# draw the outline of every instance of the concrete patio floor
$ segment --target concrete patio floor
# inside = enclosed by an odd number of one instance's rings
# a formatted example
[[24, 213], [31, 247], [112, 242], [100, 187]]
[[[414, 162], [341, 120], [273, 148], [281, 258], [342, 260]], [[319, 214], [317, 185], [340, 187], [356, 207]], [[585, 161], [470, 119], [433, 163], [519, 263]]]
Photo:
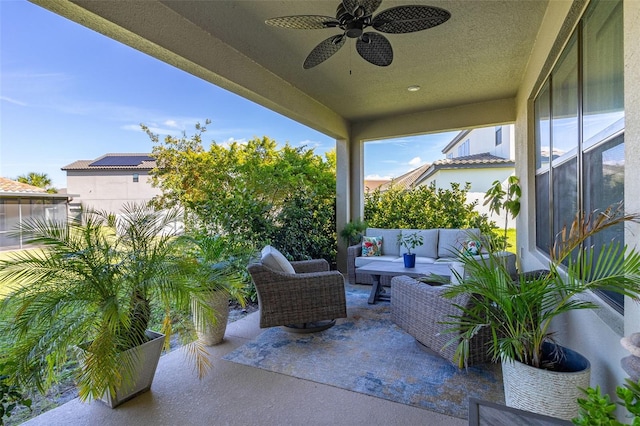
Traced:
[[358, 393], [289, 376], [222, 360], [224, 355], [258, 336], [263, 331], [259, 327], [259, 319], [257, 311], [238, 321], [229, 324], [223, 343], [210, 348], [213, 369], [203, 380], [199, 380], [188, 363], [182, 350], [177, 350], [163, 356], [160, 360], [151, 391], [139, 396], [115, 409], [111, 409], [99, 402], [82, 403], [77, 398], [22, 424], [29, 425], [99, 425], [103, 426], [116, 425], [156, 426], [167, 425], [392, 425], [436, 425], [451, 426], [466, 425], [467, 421]]

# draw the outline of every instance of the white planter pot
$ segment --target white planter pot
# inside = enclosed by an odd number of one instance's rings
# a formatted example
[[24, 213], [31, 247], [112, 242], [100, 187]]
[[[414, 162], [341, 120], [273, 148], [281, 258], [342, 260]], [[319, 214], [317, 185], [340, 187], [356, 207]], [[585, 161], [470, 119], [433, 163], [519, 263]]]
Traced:
[[108, 391], [99, 399], [112, 408], [114, 408], [126, 401], [150, 389], [162, 351], [165, 335], [147, 329], [146, 334], [151, 340], [141, 345], [128, 350], [127, 352], [135, 351], [134, 359], [136, 359], [135, 366], [135, 377], [130, 378], [133, 380], [125, 380], [122, 387], [116, 390], [115, 395]]
[[567, 360], [576, 361], [576, 371], [566, 372], [559, 372], [536, 368], [516, 361], [502, 361], [502, 368], [506, 406], [568, 420], [577, 417], [579, 408], [576, 399], [585, 397], [580, 388], [586, 389], [590, 384], [590, 365], [587, 359], [578, 353], [563, 347]]
[[197, 333], [200, 340], [208, 346], [212, 346], [222, 342], [225, 334], [229, 315], [229, 294], [225, 291], [214, 291], [208, 301], [215, 314], [216, 320], [216, 324], [210, 324], [208, 321], [204, 328], [198, 327], [198, 320], [196, 316], [194, 319]]

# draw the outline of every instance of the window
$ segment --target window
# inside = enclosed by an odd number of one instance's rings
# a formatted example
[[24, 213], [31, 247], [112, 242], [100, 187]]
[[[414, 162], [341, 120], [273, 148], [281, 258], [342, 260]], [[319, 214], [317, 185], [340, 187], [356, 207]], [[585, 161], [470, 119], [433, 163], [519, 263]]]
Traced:
[[134, 173], [133, 176], [133, 182], [139, 182], [139, 175], [138, 173]]
[[462, 157], [470, 155], [469, 154], [469, 147], [470, 143], [469, 139], [466, 139], [462, 144], [458, 146], [458, 157]]
[[495, 129], [495, 146], [498, 146], [502, 144], [502, 126], [497, 126]]
[[[624, 142], [622, 1], [593, 2], [587, 10], [547, 80], [534, 100], [535, 148], [536, 246], [545, 253], [549, 253], [555, 238], [565, 225], [569, 226], [578, 211], [590, 212], [624, 200]], [[613, 239], [624, 244], [624, 227], [601, 232], [591, 242], [595, 247]], [[619, 311], [623, 310], [623, 298], [614, 293], [602, 292], [600, 297]]]

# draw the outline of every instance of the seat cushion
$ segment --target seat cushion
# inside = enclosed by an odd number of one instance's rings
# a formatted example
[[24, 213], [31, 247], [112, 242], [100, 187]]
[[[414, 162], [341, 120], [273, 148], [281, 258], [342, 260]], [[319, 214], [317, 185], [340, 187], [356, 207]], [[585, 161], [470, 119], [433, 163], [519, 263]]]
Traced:
[[275, 271], [285, 273], [291, 274], [295, 274], [295, 270], [291, 264], [281, 252], [269, 245], [268, 245], [263, 248], [261, 255], [261, 260], [262, 264]]
[[[416, 256], [415, 264], [432, 264], [436, 262], [436, 259], [431, 257], [420, 256]], [[404, 262], [404, 257], [400, 257], [393, 261], [396, 262]]]

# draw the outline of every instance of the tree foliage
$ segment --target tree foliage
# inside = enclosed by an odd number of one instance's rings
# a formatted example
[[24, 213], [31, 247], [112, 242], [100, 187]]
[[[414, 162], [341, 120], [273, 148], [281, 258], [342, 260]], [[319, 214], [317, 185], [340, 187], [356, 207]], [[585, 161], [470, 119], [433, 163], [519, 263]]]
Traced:
[[197, 125], [195, 134], [188, 137], [185, 133], [180, 137], [167, 136], [162, 141], [146, 127], [142, 126], [154, 144], [153, 153], [158, 167], [152, 171], [153, 184], [162, 189], [162, 195], [155, 201], [160, 207], [182, 205], [193, 220], [210, 231], [256, 246], [269, 243], [275, 245], [291, 259], [326, 258], [333, 261], [336, 251], [335, 210], [335, 154], [329, 154], [325, 160], [306, 147], [293, 147], [288, 144], [279, 149], [275, 141], [267, 137], [252, 139], [246, 143], [232, 142], [229, 146], [213, 143], [207, 148], [203, 147], [202, 134], [207, 131], [205, 126]]
[[18, 182], [23, 183], [44, 189], [47, 193], [56, 193], [59, 191], [57, 189], [51, 186], [52, 182], [46, 173], [29, 172], [28, 174], [18, 176], [16, 179]]
[[479, 214], [475, 209], [477, 202], [467, 203], [467, 194], [470, 188], [469, 183], [462, 187], [457, 183], [451, 183], [451, 189], [436, 188], [434, 184], [418, 187], [411, 190], [406, 190], [398, 186], [394, 186], [383, 192], [378, 189], [365, 195], [365, 219], [370, 227], [389, 228], [429, 229], [436, 228], [479, 228], [485, 234], [490, 234], [494, 224], [485, 216]]

